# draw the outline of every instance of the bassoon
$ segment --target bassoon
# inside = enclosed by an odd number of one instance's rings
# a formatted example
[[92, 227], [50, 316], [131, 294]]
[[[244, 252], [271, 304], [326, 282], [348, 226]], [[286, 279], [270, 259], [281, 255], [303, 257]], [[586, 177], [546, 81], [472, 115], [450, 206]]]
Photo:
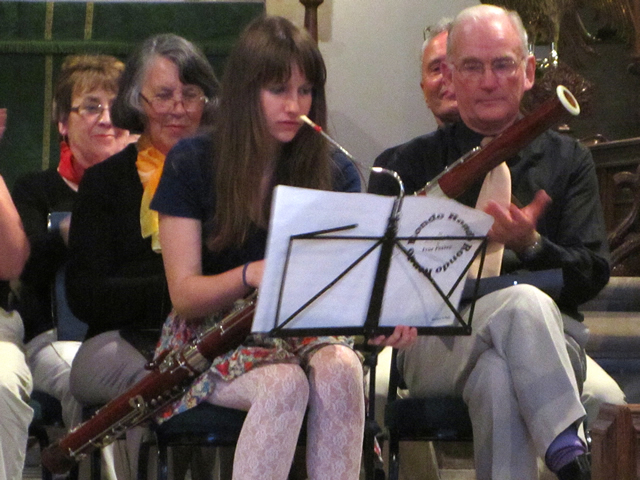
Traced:
[[566, 87], [559, 85], [556, 89], [556, 95], [549, 98], [530, 114], [523, 117], [494, 138], [484, 146], [475, 148], [457, 160], [418, 191], [416, 195], [435, 195], [456, 198], [464, 192], [475, 182], [501, 163], [512, 157], [546, 130], [555, 125], [569, 113], [576, 117], [580, 112], [579, 104], [573, 95]]
[[[213, 359], [239, 346], [250, 333], [257, 296], [255, 292], [246, 302], [245, 306], [229, 315], [191, 342], [159, 358], [149, 366], [150, 372], [139, 382], [126, 392], [109, 402], [97, 411], [93, 416], [43, 451], [41, 458], [42, 463], [51, 473], [62, 474], [68, 472], [77, 462], [96, 448], [101, 448], [113, 442], [128, 429], [140, 424], [182, 396], [196, 377], [208, 369]], [[473, 150], [455, 162], [416, 194], [435, 195], [442, 193], [451, 198], [457, 197], [476, 181], [498, 165], [514, 155], [543, 132], [561, 120], [567, 112], [577, 116], [580, 106], [570, 91], [560, 85], [556, 91], [557, 95], [545, 102], [533, 112], [519, 120], [484, 146]], [[307, 118], [303, 119], [320, 133], [325, 135], [321, 128]]]
[[113, 442], [128, 429], [140, 424], [182, 396], [196, 377], [208, 369], [213, 359], [239, 346], [250, 333], [257, 297], [255, 293], [246, 299], [245, 304], [239, 309], [230, 314], [191, 342], [159, 358], [149, 366], [150, 372], [140, 381], [127, 391], [109, 402], [97, 411], [93, 416], [55, 443], [43, 450], [41, 457], [42, 464], [51, 472], [57, 474], [67, 473], [80, 460], [96, 448], [101, 448]]

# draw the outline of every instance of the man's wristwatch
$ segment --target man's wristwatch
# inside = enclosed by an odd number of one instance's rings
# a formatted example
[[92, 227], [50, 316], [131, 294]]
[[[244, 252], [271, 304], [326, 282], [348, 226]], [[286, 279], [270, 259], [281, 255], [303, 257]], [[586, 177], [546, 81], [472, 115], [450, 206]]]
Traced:
[[531, 261], [536, 258], [539, 253], [543, 248], [543, 244], [541, 235], [536, 231], [536, 237], [534, 243], [526, 247], [518, 256], [525, 262]]

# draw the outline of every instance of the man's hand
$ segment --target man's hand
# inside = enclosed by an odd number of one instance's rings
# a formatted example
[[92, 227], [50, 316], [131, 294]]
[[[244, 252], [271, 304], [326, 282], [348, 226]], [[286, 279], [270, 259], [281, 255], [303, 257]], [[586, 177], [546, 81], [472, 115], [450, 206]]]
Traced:
[[414, 343], [417, 337], [417, 329], [414, 327], [400, 325], [395, 327], [394, 332], [388, 337], [383, 335], [373, 338], [368, 341], [369, 345], [386, 346], [400, 349], [405, 348]]
[[521, 209], [512, 203], [507, 209], [494, 202], [489, 202], [484, 211], [494, 217], [494, 222], [488, 234], [489, 239], [504, 244], [506, 248], [511, 249], [517, 253], [521, 253], [528, 247], [535, 243], [537, 237], [536, 226], [539, 218], [552, 200], [544, 190], [539, 190], [530, 204]]

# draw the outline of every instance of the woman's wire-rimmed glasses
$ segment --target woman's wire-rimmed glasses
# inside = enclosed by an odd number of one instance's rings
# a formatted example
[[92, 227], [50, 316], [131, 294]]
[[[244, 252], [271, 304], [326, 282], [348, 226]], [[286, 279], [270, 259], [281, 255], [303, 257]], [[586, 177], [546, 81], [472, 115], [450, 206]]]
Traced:
[[87, 101], [81, 104], [81, 105], [70, 108], [70, 112], [74, 112], [86, 118], [100, 118], [103, 114], [105, 110], [110, 110], [110, 106], [105, 106], [99, 102]]
[[181, 103], [186, 112], [192, 113], [208, 103], [209, 99], [201, 92], [191, 92], [187, 91], [182, 93], [178, 99], [171, 93], [155, 95], [148, 99], [144, 94], [140, 93], [140, 97], [151, 106], [152, 109], [159, 114], [165, 114], [174, 110], [178, 103]]

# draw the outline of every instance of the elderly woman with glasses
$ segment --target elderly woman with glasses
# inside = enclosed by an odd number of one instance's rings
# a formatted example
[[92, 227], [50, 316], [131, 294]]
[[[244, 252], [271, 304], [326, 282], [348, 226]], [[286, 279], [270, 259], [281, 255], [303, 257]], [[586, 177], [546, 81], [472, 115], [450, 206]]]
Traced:
[[[113, 126], [109, 110], [117, 92], [119, 80], [125, 65], [115, 57], [103, 55], [80, 55], [68, 57], [64, 60], [54, 91], [53, 119], [57, 124], [60, 135], [60, 160], [57, 168], [27, 174], [17, 180], [13, 189], [13, 199], [21, 218], [30, 243], [31, 253], [18, 284], [13, 284], [18, 301], [14, 306], [21, 315], [24, 324], [27, 361], [33, 375], [35, 389], [48, 393], [61, 401], [64, 424], [70, 429], [81, 421], [81, 406], [70, 393], [69, 378], [72, 361], [80, 345], [80, 341], [60, 341], [52, 321], [51, 286], [59, 269], [64, 265], [68, 257], [67, 244], [70, 212], [77, 197], [78, 186], [85, 170], [123, 149], [130, 140], [129, 131]], [[56, 229], [48, 227], [51, 218], [63, 218]]]
[[[113, 124], [140, 134], [139, 139], [114, 156], [87, 171], [79, 188], [69, 240], [71, 254], [67, 270], [67, 296], [73, 313], [89, 325], [86, 339], [74, 360], [71, 372], [71, 389], [77, 399], [86, 405], [101, 405], [121, 394], [146, 375], [145, 365], [154, 349], [163, 323], [170, 310], [170, 302], [157, 233], [157, 214], [148, 208], [164, 165], [165, 156], [178, 140], [193, 135], [211, 119], [218, 86], [213, 70], [203, 53], [189, 41], [172, 34], [160, 34], [145, 40], [128, 59], [112, 109]], [[132, 429], [127, 434], [128, 466], [136, 473], [140, 430]]]

